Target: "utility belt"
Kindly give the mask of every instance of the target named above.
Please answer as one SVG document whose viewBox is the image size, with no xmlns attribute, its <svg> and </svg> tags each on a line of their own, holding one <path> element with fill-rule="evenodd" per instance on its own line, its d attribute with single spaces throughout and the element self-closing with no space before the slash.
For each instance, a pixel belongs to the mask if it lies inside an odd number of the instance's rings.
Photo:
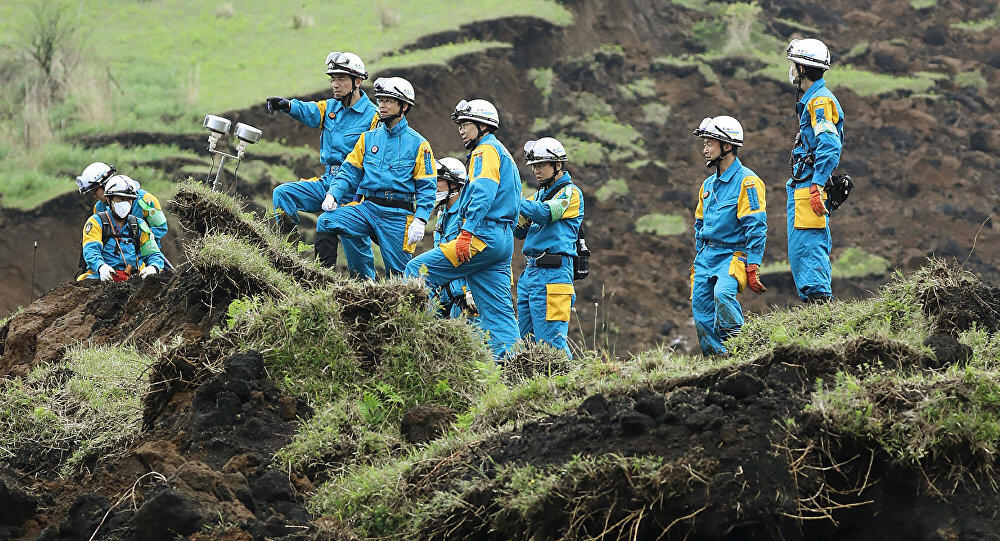
<svg viewBox="0 0 1000 541">
<path fill-rule="evenodd" d="M 745 250 L 744 244 L 738 243 L 730 243 L 708 240 L 702 240 L 703 244 L 714 248 L 718 248 L 730 250 Z"/>
<path fill-rule="evenodd" d="M 831 174 L 824 186 L 827 197 L 826 206 L 831 213 L 844 204 L 854 187 L 854 181 L 849 174 Z M 794 151 L 802 142 L 801 131 L 796 138 L 789 164 L 791 171 L 791 177 L 788 182 L 788 186 L 794 187 L 796 184 L 811 181 L 813 169 L 815 162 L 815 150 L 807 147 L 807 153 L 796 158 Z M 809 174 L 804 174 L 804 169 L 809 166 Z"/>
<path fill-rule="evenodd" d="M 513 221 L 507 220 L 496 220 L 487 218 L 481 219 L 481 223 L 485 223 L 490 224 L 497 227 L 503 228 L 507 228 L 513 226 Z"/>
<path fill-rule="evenodd" d="M 525 262 L 527 267 L 550 268 L 558 268 L 562 267 L 564 262 L 563 257 L 573 257 L 561 254 L 553 253 L 544 253 L 538 256 L 525 255 Z"/>
<path fill-rule="evenodd" d="M 413 194 L 409 194 L 390 190 L 379 191 L 374 193 L 379 195 L 365 195 L 362 200 L 370 201 L 378 205 L 391 208 L 406 210 L 410 212 L 414 212 L 415 207 L 413 203 Z"/>
</svg>

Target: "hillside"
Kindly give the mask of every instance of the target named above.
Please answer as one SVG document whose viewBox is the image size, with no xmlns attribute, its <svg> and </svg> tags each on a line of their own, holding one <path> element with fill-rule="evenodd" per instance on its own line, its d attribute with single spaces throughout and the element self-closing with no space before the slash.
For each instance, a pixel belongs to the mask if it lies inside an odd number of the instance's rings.
<svg viewBox="0 0 1000 541">
<path fill-rule="evenodd" d="M 182 185 L 172 205 L 193 240 L 179 273 L 120 283 L 65 283 L 0 324 L 0 534 L 15 539 L 160 539 L 179 535 L 195 539 L 355 539 L 409 537 L 450 539 L 719 538 L 827 539 L 982 538 L 997 530 L 996 456 L 1000 446 L 1000 390 L 997 371 L 998 289 L 962 269 L 936 262 L 908 276 L 898 275 L 872 299 L 803 307 L 750 318 L 745 332 L 728 343 L 732 356 L 712 359 L 653 349 L 624 360 L 590 349 L 572 361 L 545 347 L 523 350 L 500 371 L 493 367 L 483 338 L 463 321 L 435 319 L 424 310 L 426 295 L 411 283 L 357 283 L 303 261 L 228 197 L 191 183 Z"/>
<path fill-rule="evenodd" d="M 706 174 L 690 130 L 703 116 L 728 113 L 741 119 L 749 135 L 743 158 L 767 183 L 771 217 L 764 280 L 769 292 L 747 300 L 752 311 L 794 302 L 785 256 L 784 199 L 787 154 L 794 132 L 794 92 L 787 84 L 780 50 L 791 36 L 816 35 L 830 43 L 837 66 L 829 78 L 847 113 L 847 138 L 842 165 L 859 183 L 849 202 L 834 218 L 835 293 L 845 298 L 869 295 L 890 269 L 915 270 L 931 255 L 956 259 L 991 279 L 998 277 L 990 261 L 999 248 L 990 218 L 997 207 L 996 109 L 991 89 L 997 82 L 1000 55 L 994 3 L 876 1 L 862 9 L 840 1 L 819 12 L 804 2 L 729 4 L 687 0 L 675 2 L 587 2 L 565 2 L 572 19 L 550 7 L 497 14 L 502 19 L 467 22 L 447 30 L 423 24 L 424 37 L 383 27 L 385 33 L 413 37 L 372 50 L 376 71 L 383 65 L 413 81 L 420 97 L 410 122 L 430 139 L 438 155 L 462 155 L 448 113 L 458 99 L 474 96 L 491 98 L 502 109 L 503 137 L 518 158 L 523 140 L 552 133 L 568 141 L 573 158 L 571 170 L 586 192 L 589 244 L 594 251 L 592 278 L 579 284 L 578 316 L 571 328 L 577 341 L 628 352 L 680 337 L 693 344 L 685 273 L 693 254 L 689 221 L 697 184 Z M 326 96 L 305 62 L 268 84 L 256 75 L 245 91 L 229 96 L 202 72 L 207 90 L 190 113 L 173 117 L 169 135 L 136 123 L 65 136 L 71 152 L 31 170 L 60 191 L 72 189 L 66 178 L 92 158 L 109 157 L 139 169 L 137 177 L 168 196 L 176 179 L 206 173 L 203 136 L 191 131 L 199 108 L 228 109 L 227 116 L 263 127 L 268 143 L 254 147 L 233 189 L 264 205 L 277 182 L 315 174 L 314 154 L 302 145 L 316 145 L 315 134 L 280 117 L 267 117 L 253 101 L 268 93 Z M 76 259 L 73 227 L 87 212 L 70 194 L 39 206 L 45 187 L 11 196 L 18 177 L 4 174 L 3 224 L 18 234 L 0 240 L 6 278 L 1 310 L 26 302 L 32 238 L 45 239 L 45 249 L 37 256 L 37 293 L 68 279 Z M 450 44 L 457 56 L 443 64 L 404 66 L 398 59 L 410 56 L 418 64 Z M 231 18 L 202 19 L 248 25 L 244 11 Z M 493 42 L 510 45 L 477 52 L 465 48 Z M 188 62 L 185 50 L 176 51 L 178 63 Z M 238 40 L 224 46 L 246 50 Z"/>
</svg>

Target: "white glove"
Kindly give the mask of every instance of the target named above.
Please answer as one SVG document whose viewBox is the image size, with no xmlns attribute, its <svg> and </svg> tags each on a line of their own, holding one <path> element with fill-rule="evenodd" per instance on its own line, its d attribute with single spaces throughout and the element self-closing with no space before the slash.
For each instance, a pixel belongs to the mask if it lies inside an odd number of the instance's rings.
<svg viewBox="0 0 1000 541">
<path fill-rule="evenodd" d="M 335 210 L 338 206 L 336 200 L 332 194 L 327 194 L 322 204 L 322 209 L 325 211 L 331 211 Z"/>
<path fill-rule="evenodd" d="M 408 229 L 408 235 L 407 244 L 413 245 L 419 242 L 424 237 L 426 224 L 424 220 L 417 218 L 415 218 L 410 225 Z"/>
<path fill-rule="evenodd" d="M 158 273 L 158 269 L 154 266 L 150 265 L 146 265 L 140 272 L 140 277 L 143 279 Z"/>
<path fill-rule="evenodd" d="M 113 279 L 114 269 L 110 265 L 104 264 L 99 268 L 99 273 L 101 281 L 109 281 Z"/>
</svg>

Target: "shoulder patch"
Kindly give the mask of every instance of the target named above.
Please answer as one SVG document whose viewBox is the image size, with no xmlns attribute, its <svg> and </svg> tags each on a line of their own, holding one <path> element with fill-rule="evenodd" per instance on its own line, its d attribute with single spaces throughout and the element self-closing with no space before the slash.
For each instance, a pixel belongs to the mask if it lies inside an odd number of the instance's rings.
<svg viewBox="0 0 1000 541">
<path fill-rule="evenodd" d="M 483 167 L 483 157 L 482 153 L 479 153 L 473 157 L 473 178 L 477 177 L 477 176 L 481 175 Z"/>
<path fill-rule="evenodd" d="M 85 226 L 84 231 L 85 234 L 90 233 L 93 227 L 93 224 L 89 219 Z"/>
<path fill-rule="evenodd" d="M 377 154 L 379 150 L 379 146 L 377 145 L 373 145 L 371 148 L 371 153 L 373 154 Z"/>
</svg>

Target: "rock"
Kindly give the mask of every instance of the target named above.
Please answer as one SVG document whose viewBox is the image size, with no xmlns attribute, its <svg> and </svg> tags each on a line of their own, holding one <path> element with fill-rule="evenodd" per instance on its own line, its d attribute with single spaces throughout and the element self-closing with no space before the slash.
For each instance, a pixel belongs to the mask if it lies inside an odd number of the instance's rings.
<svg viewBox="0 0 1000 541">
<path fill-rule="evenodd" d="M 262 474 L 251 481 L 251 489 L 254 497 L 257 501 L 266 502 L 271 505 L 278 501 L 286 501 L 291 502 L 296 500 L 296 493 L 287 475 L 273 469 L 268 469 Z"/>
<path fill-rule="evenodd" d="M 637 401 L 635 408 L 636 411 L 657 420 L 661 419 L 666 414 L 666 408 L 664 398 L 661 396 L 656 394 L 644 397 Z"/>
<path fill-rule="evenodd" d="M 736 372 L 724 378 L 716 387 L 717 391 L 733 397 L 738 400 L 759 393 L 764 387 L 763 381 L 755 375 L 744 372 Z"/>
<path fill-rule="evenodd" d="M 448 407 L 432 404 L 414 406 L 404 413 L 401 424 L 401 431 L 407 441 L 411 443 L 424 443 L 432 441 L 441 436 L 444 432 L 457 418 L 457 411 Z"/>
<path fill-rule="evenodd" d="M 13 482 L 8 482 L 0 477 L 0 526 L 18 526 L 31 517 L 36 513 L 38 505 L 38 500 L 23 490 Z"/>
<path fill-rule="evenodd" d="M 963 365 L 967 363 L 972 357 L 973 352 L 972 348 L 959 342 L 956 337 L 948 333 L 940 332 L 935 332 L 930 335 L 924 340 L 923 344 L 931 349 L 934 354 L 934 361 L 928 362 L 929 368 L 944 368 L 954 364 Z"/>
<path fill-rule="evenodd" d="M 292 420 L 296 417 L 297 411 L 297 405 L 294 399 L 288 396 L 282 396 L 278 402 L 279 411 L 283 420 L 288 421 Z"/>
<path fill-rule="evenodd" d="M 233 377 L 246 380 L 251 380 L 262 379 L 265 375 L 263 359 L 261 354 L 256 351 L 250 351 L 233 355 L 226 359 L 224 363 L 226 372 Z"/>
<path fill-rule="evenodd" d="M 584 400 L 578 408 L 578 415 L 584 415 L 595 416 L 607 415 L 610 409 L 610 405 L 606 398 L 601 394 L 595 394 Z"/>
<path fill-rule="evenodd" d="M 713 405 L 717 405 L 727 410 L 735 408 L 737 404 L 736 399 L 732 396 L 715 391 L 709 391 L 706 396 L 705 400 L 706 404 Z"/>
<path fill-rule="evenodd" d="M 173 488 L 167 488 L 158 493 L 143 504 L 136 513 L 133 519 L 133 526 L 135 533 L 135 538 L 140 541 L 148 540 L 152 541 L 190 535 L 197 531 L 209 517 L 208 513 L 190 499 Z"/>
<path fill-rule="evenodd" d="M 645 433 L 656 426 L 656 422 L 652 417 L 636 411 L 631 411 L 624 414 L 619 421 L 621 425 L 623 433 L 628 436 L 637 436 Z"/>
<path fill-rule="evenodd" d="M 687 417 L 684 422 L 687 427 L 695 431 L 708 430 L 713 430 L 719 427 L 723 424 L 723 412 L 722 408 L 716 405 L 711 405 Z"/>
</svg>

